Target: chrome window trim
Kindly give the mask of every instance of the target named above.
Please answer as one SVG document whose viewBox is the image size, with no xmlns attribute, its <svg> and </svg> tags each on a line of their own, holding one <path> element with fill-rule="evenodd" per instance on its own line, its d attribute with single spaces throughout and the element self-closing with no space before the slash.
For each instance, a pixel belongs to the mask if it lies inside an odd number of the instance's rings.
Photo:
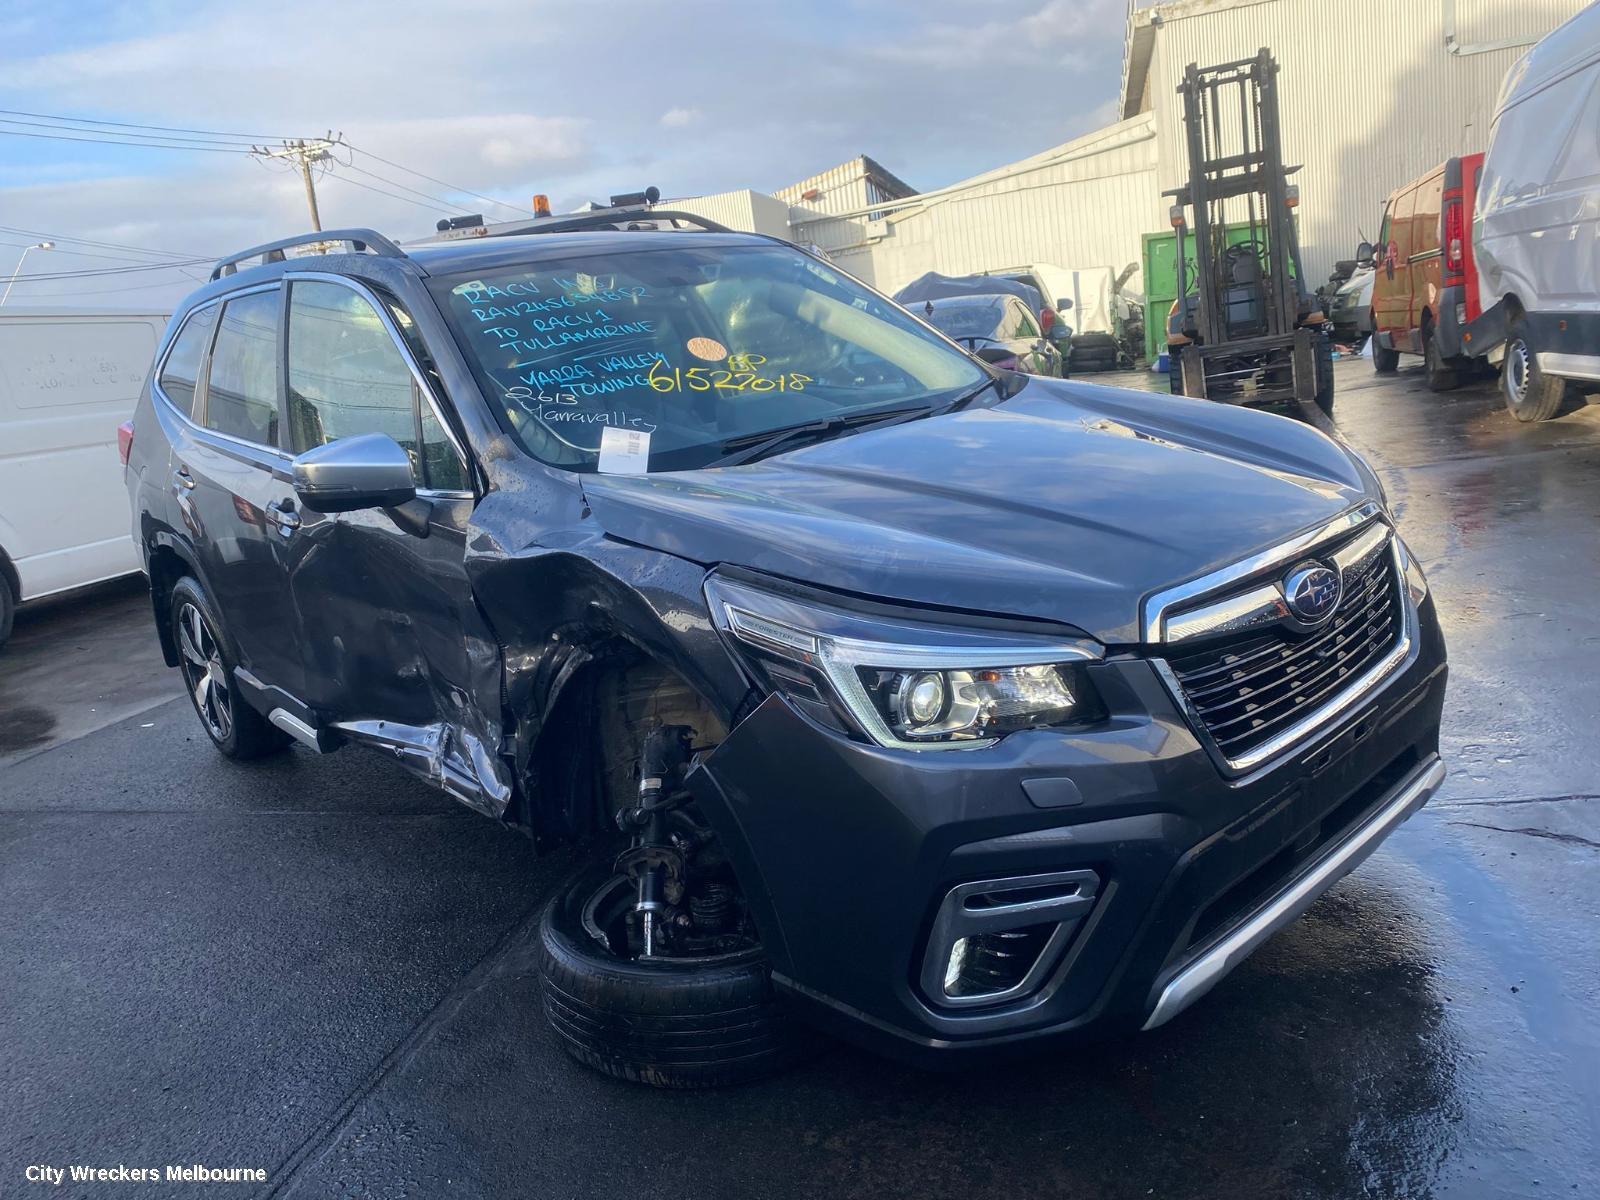
<svg viewBox="0 0 1600 1200">
<path fill-rule="evenodd" d="M 1156 646 L 1166 641 L 1166 613 L 1180 605 L 1226 589 L 1231 584 L 1274 566 L 1282 565 L 1305 555 L 1319 545 L 1380 516 L 1381 509 L 1377 501 L 1366 501 L 1344 512 L 1322 525 L 1253 555 L 1198 578 L 1155 593 L 1145 601 L 1141 632 L 1143 643 Z"/>
<path fill-rule="evenodd" d="M 1398 669 L 1412 657 L 1419 629 L 1417 604 L 1407 585 L 1405 559 L 1400 538 L 1392 536 L 1387 543 L 1395 574 L 1393 582 L 1401 607 L 1401 628 L 1395 643 L 1384 657 L 1327 702 L 1275 736 L 1235 758 L 1220 752 L 1170 666 L 1162 658 L 1150 659 L 1153 668 L 1182 712 L 1196 737 L 1236 775 L 1253 771 L 1296 749 L 1298 745 L 1377 692 Z"/>
<path fill-rule="evenodd" d="M 192 416 L 181 411 L 161 387 L 160 379 L 167 361 L 184 329 L 197 313 L 213 306 L 223 306 L 229 301 L 249 294 L 281 289 L 280 282 L 274 281 L 259 283 L 214 297 L 194 306 L 184 316 L 183 320 L 159 358 L 151 378 L 152 395 L 160 398 L 172 415 L 182 422 L 203 441 L 213 439 L 269 456 L 278 461 L 287 462 L 292 459 L 278 447 L 254 442 L 210 428 L 194 420 Z M 201 359 L 201 378 L 196 379 L 196 399 L 208 398 L 210 361 L 216 338 L 221 328 L 220 318 Z"/>
<path fill-rule="evenodd" d="M 411 353 L 402 333 L 396 328 L 386 305 L 380 297 L 363 283 L 350 277 L 319 271 L 288 271 L 281 278 L 291 282 L 299 280 L 316 281 L 340 285 L 356 293 L 371 305 L 407 367 L 444 433 L 461 460 L 463 472 L 471 479 L 473 460 L 457 437 L 452 425 L 445 415 L 429 382 Z M 436 494 L 455 496 L 475 496 L 475 492 L 469 491 L 442 491 Z M 292 320 L 292 295 L 288 320 Z M 287 340 L 288 332 L 287 325 L 283 333 Z"/>
</svg>

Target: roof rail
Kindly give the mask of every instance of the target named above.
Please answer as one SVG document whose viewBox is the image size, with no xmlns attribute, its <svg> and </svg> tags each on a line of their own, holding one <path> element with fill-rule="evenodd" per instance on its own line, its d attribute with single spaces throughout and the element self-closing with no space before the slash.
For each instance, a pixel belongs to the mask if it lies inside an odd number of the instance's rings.
<svg viewBox="0 0 1600 1200">
<path fill-rule="evenodd" d="M 644 206 L 601 208 L 588 212 L 515 220 L 471 227 L 463 225 L 441 230 L 430 241 L 454 241 L 474 238 L 572 232 L 588 229 L 609 229 L 626 230 L 638 223 L 667 222 L 676 230 L 682 222 L 706 232 L 725 233 L 734 231 L 710 219 L 688 212 Z"/>
<path fill-rule="evenodd" d="M 285 261 L 284 251 L 295 247 L 328 242 L 348 242 L 356 254 L 370 250 L 380 257 L 399 258 L 407 257 L 398 245 L 383 235 L 369 229 L 351 228 L 312 232 L 259 245 L 221 259 L 214 267 L 210 277 L 212 281 L 236 273 L 240 261 L 260 256 L 263 264 Z"/>
</svg>

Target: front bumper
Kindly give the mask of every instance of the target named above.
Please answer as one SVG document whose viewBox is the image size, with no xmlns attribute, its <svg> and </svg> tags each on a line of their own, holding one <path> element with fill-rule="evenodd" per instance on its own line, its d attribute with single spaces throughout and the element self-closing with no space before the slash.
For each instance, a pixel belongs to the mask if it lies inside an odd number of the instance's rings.
<svg viewBox="0 0 1600 1200">
<path fill-rule="evenodd" d="M 1443 644 L 1429 598 L 1416 613 L 1416 635 L 1408 658 L 1379 688 L 1279 760 L 1244 776 L 1227 778 L 1199 742 L 1148 661 L 1130 656 L 1095 665 L 1093 680 L 1111 715 L 1091 732 L 1028 730 L 981 751 L 930 753 L 867 746 L 814 723 L 777 695 L 766 699 L 691 776 L 690 785 L 727 821 L 723 839 L 750 898 L 779 985 L 818 1022 L 846 1037 L 903 1056 L 937 1062 L 982 1057 L 1101 1029 L 1149 1027 L 1171 1018 L 1353 867 L 1438 787 L 1437 737 L 1446 676 Z M 968 883 L 1092 871 L 1092 906 L 1026 993 L 993 1005 L 958 1006 L 930 992 L 926 950 L 951 891 Z"/>
</svg>

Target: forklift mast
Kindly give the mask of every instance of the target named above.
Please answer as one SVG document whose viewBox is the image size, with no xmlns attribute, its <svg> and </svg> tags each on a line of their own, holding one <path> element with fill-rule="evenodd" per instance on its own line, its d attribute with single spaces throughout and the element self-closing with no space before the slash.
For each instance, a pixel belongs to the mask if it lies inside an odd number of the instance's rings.
<svg viewBox="0 0 1600 1200">
<path fill-rule="evenodd" d="M 1189 184 L 1171 193 L 1181 206 L 1193 209 L 1197 281 L 1195 323 L 1200 343 L 1217 345 L 1246 336 L 1281 336 L 1294 332 L 1308 308 L 1292 211 L 1297 199 L 1287 179 L 1281 146 L 1276 62 L 1265 47 L 1254 58 L 1202 68 L 1190 63 L 1178 90 L 1182 96 L 1189 167 Z M 1184 263 L 1184 229 L 1180 210 L 1175 215 L 1179 244 L 1179 263 Z M 1238 241 L 1242 215 L 1246 237 Z"/>
</svg>

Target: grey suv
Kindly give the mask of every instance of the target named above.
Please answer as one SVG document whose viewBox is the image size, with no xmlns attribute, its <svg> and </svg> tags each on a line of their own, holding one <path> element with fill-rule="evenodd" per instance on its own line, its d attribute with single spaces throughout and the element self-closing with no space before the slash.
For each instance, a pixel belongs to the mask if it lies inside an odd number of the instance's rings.
<svg viewBox="0 0 1600 1200">
<path fill-rule="evenodd" d="M 553 895 L 541 923 L 546 1014 L 570 1052 L 603 1071 L 670 1087 L 726 1082 L 768 1071 L 808 1051 L 815 1026 L 923 1062 L 987 1059 L 1094 1032 L 1167 1022 L 1368 853 L 1435 791 L 1446 656 L 1427 587 L 1362 460 L 1312 427 L 1264 414 L 997 370 L 827 263 L 786 243 L 643 210 L 599 213 L 405 249 L 367 230 L 315 234 L 227 259 L 175 315 L 134 420 L 126 473 L 159 636 L 212 742 L 233 759 L 352 743 L 380 748 L 470 807 L 548 845 L 578 843 L 586 867 Z"/>
</svg>

